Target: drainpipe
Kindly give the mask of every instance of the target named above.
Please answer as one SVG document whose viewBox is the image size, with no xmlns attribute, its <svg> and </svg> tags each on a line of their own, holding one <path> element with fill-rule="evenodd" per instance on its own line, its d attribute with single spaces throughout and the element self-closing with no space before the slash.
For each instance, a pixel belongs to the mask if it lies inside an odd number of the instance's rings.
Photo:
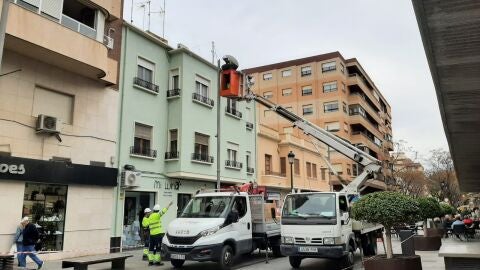
<svg viewBox="0 0 480 270">
<path fill-rule="evenodd" d="M 220 105 L 221 99 L 220 94 L 221 88 L 220 83 L 220 58 L 217 62 L 218 69 L 217 72 L 217 177 L 216 190 L 220 190 L 221 186 L 220 173 L 221 168 L 220 165 L 220 151 L 221 143 L 220 138 L 221 138 L 220 134 L 221 130 L 220 126 L 221 122 L 221 103 Z"/>
<path fill-rule="evenodd" d="M 3 0 L 3 2 L 0 20 L 0 73 L 2 69 L 2 64 L 4 48 L 6 31 L 8 15 L 9 11 L 9 6 L 10 0 Z"/>
</svg>

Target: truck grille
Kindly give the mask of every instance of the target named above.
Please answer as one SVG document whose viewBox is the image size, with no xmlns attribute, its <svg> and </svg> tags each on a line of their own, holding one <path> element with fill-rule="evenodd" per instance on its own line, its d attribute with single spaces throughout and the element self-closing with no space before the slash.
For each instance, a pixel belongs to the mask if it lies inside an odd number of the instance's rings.
<svg viewBox="0 0 480 270">
<path fill-rule="evenodd" d="M 172 247 L 168 247 L 169 251 L 173 252 L 186 253 L 191 252 L 189 251 L 193 250 L 193 247 L 189 248 Z"/>
<path fill-rule="evenodd" d="M 312 238 L 311 241 L 312 244 L 323 244 L 323 239 L 321 238 Z"/>
<path fill-rule="evenodd" d="M 305 239 L 304 238 L 300 238 L 296 237 L 295 239 L 295 243 L 306 243 Z"/>
<path fill-rule="evenodd" d="M 172 236 L 168 234 L 167 233 L 167 237 L 169 241 L 171 244 L 184 245 L 191 245 L 197 241 L 200 237 L 200 235 L 193 236 L 187 237 Z"/>
<path fill-rule="evenodd" d="M 295 237 L 295 243 L 300 244 L 323 244 L 323 239 L 321 238 L 307 238 Z"/>
</svg>

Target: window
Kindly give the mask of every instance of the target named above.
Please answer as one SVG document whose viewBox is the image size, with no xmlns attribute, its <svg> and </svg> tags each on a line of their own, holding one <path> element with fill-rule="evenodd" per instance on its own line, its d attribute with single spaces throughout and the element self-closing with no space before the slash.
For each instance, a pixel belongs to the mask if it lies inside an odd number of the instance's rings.
<svg viewBox="0 0 480 270">
<path fill-rule="evenodd" d="M 342 164 L 332 164 L 332 169 L 340 175 L 343 174 Z M 335 173 L 331 172 L 332 175 Z"/>
<path fill-rule="evenodd" d="M 171 71 L 171 76 L 170 89 L 180 89 L 179 78 L 179 73 L 178 69 L 176 69 Z"/>
<path fill-rule="evenodd" d="M 287 77 L 291 76 L 291 69 L 287 69 L 289 70 L 283 70 L 282 73 L 282 77 Z"/>
<path fill-rule="evenodd" d="M 357 164 L 352 164 L 352 176 L 358 176 L 358 168 Z"/>
<path fill-rule="evenodd" d="M 192 196 L 191 194 L 186 194 L 178 193 L 177 196 L 177 217 L 179 217 L 185 208 L 188 204 Z"/>
<path fill-rule="evenodd" d="M 347 169 L 347 175 L 351 175 L 351 170 L 348 166 Z"/>
<path fill-rule="evenodd" d="M 303 86 L 302 89 L 302 96 L 307 96 L 312 95 L 312 87 L 310 86 Z"/>
<path fill-rule="evenodd" d="M 299 159 L 294 159 L 294 172 L 296 175 L 300 175 L 300 164 Z"/>
<path fill-rule="evenodd" d="M 271 164 L 272 156 L 267 154 L 265 154 L 265 174 L 270 174 L 272 172 L 272 168 Z"/>
<path fill-rule="evenodd" d="M 353 105 L 349 106 L 349 114 L 352 115 L 360 115 L 364 117 L 366 117 L 366 113 L 365 111 L 360 105 L 356 104 L 357 105 Z"/>
<path fill-rule="evenodd" d="M 63 14 L 93 29 L 95 29 L 96 14 L 96 10 L 88 6 L 83 4 L 79 1 L 75 1 L 69 0 L 71 1 L 53 1 L 54 2 L 63 2 Z M 52 1 L 48 1 L 43 1 L 43 6 L 52 6 Z M 32 2 L 31 0 L 27 1 L 28 2 Z M 62 21 L 63 24 L 63 18 Z M 33 1 L 36 2 L 38 1 Z"/>
<path fill-rule="evenodd" d="M 273 77 L 272 73 L 267 73 L 263 74 L 263 80 L 271 80 Z"/>
<path fill-rule="evenodd" d="M 145 82 L 152 83 L 154 83 L 154 69 L 155 65 L 151 62 L 139 57 L 138 59 L 137 66 L 137 78 Z"/>
<path fill-rule="evenodd" d="M 250 165 L 251 161 L 251 152 L 247 151 L 246 154 L 246 166 L 247 168 L 251 168 L 251 163 Z"/>
<path fill-rule="evenodd" d="M 319 169 L 321 170 L 321 180 L 326 180 L 326 170 L 328 169 L 324 168 Z"/>
<path fill-rule="evenodd" d="M 292 93 L 292 89 L 290 88 L 286 88 L 288 89 L 283 89 L 282 92 L 282 96 L 290 96 Z"/>
<path fill-rule="evenodd" d="M 334 101 L 332 102 L 328 102 L 324 103 L 324 112 L 327 113 L 333 112 L 337 112 L 339 109 L 338 101 Z"/>
<path fill-rule="evenodd" d="M 178 150 L 178 131 L 177 129 L 173 129 L 171 130 L 170 131 L 170 151 L 173 155 L 173 153 L 177 154 Z"/>
<path fill-rule="evenodd" d="M 341 214 L 345 212 L 348 212 L 348 205 L 346 197 L 344 195 L 340 195 L 342 196 L 339 196 L 339 209 Z"/>
<path fill-rule="evenodd" d="M 227 98 L 227 112 L 233 113 L 234 114 L 237 110 L 237 101 L 231 98 Z"/>
<path fill-rule="evenodd" d="M 325 129 L 328 131 L 332 132 L 336 132 L 340 130 L 340 123 L 338 122 L 327 122 L 329 123 L 325 123 Z"/>
<path fill-rule="evenodd" d="M 340 70 L 343 74 L 344 73 L 345 67 L 343 63 L 340 63 Z"/>
<path fill-rule="evenodd" d="M 337 81 L 333 81 L 335 82 L 331 82 L 325 83 L 323 85 L 323 92 L 326 93 L 333 92 L 337 91 Z"/>
<path fill-rule="evenodd" d="M 301 70 L 301 76 L 304 77 L 302 76 L 307 76 L 311 75 L 312 71 L 310 66 L 304 66 L 306 67 L 302 67 Z"/>
<path fill-rule="evenodd" d="M 227 142 L 227 158 L 228 160 L 236 162 L 237 160 L 237 155 L 239 147 L 239 146 L 240 145 L 236 144 L 230 142 Z"/>
<path fill-rule="evenodd" d="M 238 212 L 239 218 L 239 219 L 243 218 L 246 214 L 247 212 L 247 208 L 246 197 L 241 196 L 243 197 L 237 196 L 239 197 L 235 197 L 235 200 L 231 210 Z"/>
<path fill-rule="evenodd" d="M 343 103 L 343 109 L 344 113 L 347 113 L 347 105 L 344 101 Z"/>
<path fill-rule="evenodd" d="M 280 160 L 280 171 L 281 175 L 286 175 L 286 164 L 287 162 L 285 157 L 281 157 Z"/>
<path fill-rule="evenodd" d="M 311 166 L 312 164 L 310 162 L 306 162 L 306 167 L 307 177 L 310 178 L 312 177 Z"/>
<path fill-rule="evenodd" d="M 209 91 L 208 82 L 204 80 L 198 80 L 198 78 L 197 77 L 196 84 L 196 94 L 200 95 L 202 97 L 209 97 Z"/>
<path fill-rule="evenodd" d="M 272 91 L 268 91 L 263 93 L 263 97 L 267 99 L 271 99 L 273 97 L 273 93 Z"/>
<path fill-rule="evenodd" d="M 155 153 L 151 150 L 152 130 L 152 127 L 150 126 L 138 123 L 135 123 L 134 145 L 131 154 L 141 155 L 144 156 L 155 157 Z"/>
<path fill-rule="evenodd" d="M 317 177 L 317 168 L 315 163 L 312 163 L 312 178 L 316 179 Z"/>
<path fill-rule="evenodd" d="M 44 236 L 42 242 L 44 250 L 55 251 L 61 251 L 63 248 L 64 235 L 67 195 L 68 186 L 61 185 L 57 185 L 30 183 L 26 183 L 25 186 L 22 217 L 29 217 L 32 224 L 37 224 L 43 227 L 47 233 Z"/>
<path fill-rule="evenodd" d="M 330 62 L 324 63 L 322 65 L 322 71 L 323 73 L 336 70 L 336 62 L 334 61 Z"/>
<path fill-rule="evenodd" d="M 73 120 L 74 96 L 69 95 L 61 93 L 38 87 L 35 87 L 33 101 L 33 107 L 32 114 L 35 116 L 42 114 L 48 115 L 56 117 L 66 124 L 72 124 Z"/>
<path fill-rule="evenodd" d="M 205 160 L 208 158 L 206 158 L 209 154 L 209 136 L 207 135 L 202 134 L 198 133 L 195 133 L 195 140 L 194 151 L 195 155 L 199 156 L 201 160 Z"/>
<path fill-rule="evenodd" d="M 303 110 L 303 115 L 309 115 L 313 114 L 313 105 L 311 104 L 307 104 L 309 105 L 304 105 L 302 106 Z"/>
</svg>

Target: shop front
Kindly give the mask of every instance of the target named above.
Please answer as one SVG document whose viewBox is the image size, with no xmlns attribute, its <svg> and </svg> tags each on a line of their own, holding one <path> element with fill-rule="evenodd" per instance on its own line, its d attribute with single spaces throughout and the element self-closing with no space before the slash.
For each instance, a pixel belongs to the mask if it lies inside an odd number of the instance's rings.
<svg viewBox="0 0 480 270">
<path fill-rule="evenodd" d="M 29 217 L 32 223 L 36 224 L 41 234 L 42 250 L 48 255 L 42 255 L 44 259 L 57 259 L 82 255 L 108 253 L 112 211 L 111 207 L 102 208 L 106 205 L 110 206 L 113 202 L 113 188 L 116 184 L 117 178 L 117 169 L 60 162 L 1 156 L 0 161 L 0 215 L 2 219 L 0 226 L 0 253 L 9 251 L 16 228 L 23 217 Z"/>
</svg>

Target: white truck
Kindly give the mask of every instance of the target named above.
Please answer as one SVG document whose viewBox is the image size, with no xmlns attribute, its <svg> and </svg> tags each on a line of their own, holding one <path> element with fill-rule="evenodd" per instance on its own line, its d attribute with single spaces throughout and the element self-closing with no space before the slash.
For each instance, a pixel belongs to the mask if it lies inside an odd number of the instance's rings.
<svg viewBox="0 0 480 270">
<path fill-rule="evenodd" d="M 168 226 L 167 231 L 162 243 L 162 258 L 170 261 L 175 268 L 181 268 L 186 260 L 202 262 L 207 261 L 218 262 L 222 269 L 229 269 L 235 256 L 250 253 L 257 249 L 264 249 L 271 248 L 276 256 L 280 256 L 280 225 L 273 217 L 276 211 L 275 202 L 266 201 L 263 194 L 255 195 L 248 192 L 241 192 L 237 189 L 227 192 L 223 191 L 204 193 L 200 193 L 193 197 L 183 211 L 179 218 L 172 221 Z"/>
</svg>

